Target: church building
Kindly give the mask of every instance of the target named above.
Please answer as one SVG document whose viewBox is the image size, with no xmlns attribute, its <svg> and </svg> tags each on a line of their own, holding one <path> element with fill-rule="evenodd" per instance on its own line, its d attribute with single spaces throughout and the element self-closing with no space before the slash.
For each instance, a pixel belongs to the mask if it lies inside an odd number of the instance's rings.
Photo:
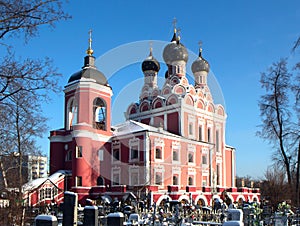
<svg viewBox="0 0 300 226">
<path fill-rule="evenodd" d="M 144 83 L 140 90 L 139 100 L 127 106 L 124 123 L 112 126 L 111 111 L 113 90 L 104 74 L 95 67 L 95 58 L 93 54 L 91 36 L 82 69 L 70 76 L 64 90 L 64 123 L 63 128 L 50 131 L 50 174 L 64 171 L 69 173 L 65 175 L 62 191 L 71 191 L 77 193 L 79 202 L 84 204 L 86 199 L 94 199 L 104 196 L 116 197 L 121 198 L 130 194 L 138 200 L 148 199 L 149 205 L 155 202 L 157 206 L 167 200 L 178 200 L 182 202 L 204 205 L 211 205 L 214 198 L 221 198 L 225 195 L 232 201 L 259 201 L 260 196 L 259 189 L 242 187 L 236 187 L 235 181 L 236 173 L 236 151 L 234 147 L 227 145 L 225 139 L 226 113 L 223 105 L 215 104 L 207 82 L 210 69 L 208 61 L 204 59 L 201 47 L 197 59 L 189 59 L 188 52 L 174 28 L 174 34 L 169 44 L 165 45 L 162 55 L 167 68 L 163 87 L 158 87 L 157 79 L 161 64 L 154 57 L 151 48 L 149 55 L 142 63 L 141 67 L 144 78 Z M 186 76 L 186 66 L 188 60 L 194 60 L 191 68 L 194 78 L 194 83 L 190 84 Z M 58 202 L 62 201 L 63 196 L 53 198 Z"/>
</svg>

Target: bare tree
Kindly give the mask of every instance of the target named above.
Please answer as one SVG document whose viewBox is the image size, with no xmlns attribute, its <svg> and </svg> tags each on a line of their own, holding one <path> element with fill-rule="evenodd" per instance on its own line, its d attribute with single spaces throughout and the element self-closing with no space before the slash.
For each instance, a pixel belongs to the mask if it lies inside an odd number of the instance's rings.
<svg viewBox="0 0 300 226">
<path fill-rule="evenodd" d="M 287 60 L 282 58 L 278 63 L 274 63 L 267 72 L 261 74 L 261 84 L 267 93 L 261 96 L 259 103 L 262 122 L 261 129 L 257 134 L 271 143 L 274 149 L 273 160 L 274 165 L 278 168 L 282 167 L 286 173 L 287 180 L 290 190 L 288 193 L 292 196 L 298 195 L 299 189 L 299 176 L 296 176 L 299 171 L 299 140 L 299 123 L 295 123 L 296 115 L 298 114 L 297 109 L 296 99 L 294 94 L 292 91 L 296 86 L 296 81 L 293 74 L 288 71 L 287 66 Z M 299 199 L 297 198 L 297 204 Z"/>
<path fill-rule="evenodd" d="M 38 29 L 43 25 L 48 25 L 53 28 L 57 21 L 70 18 L 71 17 L 62 10 L 62 0 L 0 0 L 0 43 L 4 45 L 6 40 L 5 37 L 19 37 L 23 36 L 25 42 L 32 37 L 38 35 Z M 33 92 L 39 90 L 44 90 L 49 88 L 56 89 L 57 87 L 57 71 L 51 64 L 50 59 L 38 60 L 27 59 L 23 61 L 19 59 L 16 60 L 13 53 L 13 46 L 9 46 L 5 55 L 0 62 L 0 103 L 5 99 L 20 91 L 26 91 Z M 25 80 L 28 84 L 20 83 L 20 80 Z M 14 87 L 13 89 L 9 87 Z"/>
<path fill-rule="evenodd" d="M 278 203 L 279 203 L 289 198 L 289 194 L 287 192 L 288 185 L 286 179 L 285 172 L 275 167 L 269 167 L 265 173 L 264 177 L 266 178 L 260 183 L 260 187 L 261 195 L 263 198 L 268 200 L 274 211 L 275 210 L 276 210 Z"/>
<path fill-rule="evenodd" d="M 49 25 L 53 28 L 57 21 L 70 18 L 70 16 L 63 11 L 62 6 L 62 1 L 60 0 L 0 0 L 0 39 L 3 39 L 6 35 L 15 36 L 20 36 L 20 34 L 24 35 L 25 40 L 38 34 L 38 28 L 42 25 Z"/>
<path fill-rule="evenodd" d="M 11 174 L 6 174 L 10 182 L 16 182 L 13 186 L 19 189 L 17 200 L 22 201 L 22 187 L 24 180 L 22 171 L 23 157 L 25 155 L 39 150 L 36 144 L 36 138 L 41 136 L 47 131 L 46 120 L 43 116 L 40 104 L 49 102 L 49 92 L 59 92 L 61 89 L 58 83 L 58 79 L 61 75 L 53 65 L 50 59 L 23 59 L 15 57 L 14 49 L 14 45 L 8 45 L 7 38 L 19 38 L 23 39 L 25 44 L 33 37 L 38 35 L 41 26 L 46 25 L 53 29 L 57 21 L 71 18 L 68 14 L 64 12 L 62 5 L 64 0 L 0 0 L 0 42 L 1 46 L 4 50 L 1 55 L 0 64 L 0 156 L 10 156 L 16 160 L 16 163 L 10 162 L 18 167 L 15 171 L 10 171 Z M 24 214 L 22 205 L 17 206 L 17 203 L 11 202 L 12 211 L 13 215 L 17 215 L 20 220 L 17 224 L 23 226 L 23 218 L 19 210 Z"/>
</svg>

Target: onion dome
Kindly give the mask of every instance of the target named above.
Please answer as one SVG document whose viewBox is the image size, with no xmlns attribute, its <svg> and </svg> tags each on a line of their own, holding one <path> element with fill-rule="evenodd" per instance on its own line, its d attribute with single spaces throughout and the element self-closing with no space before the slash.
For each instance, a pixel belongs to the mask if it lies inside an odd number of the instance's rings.
<svg viewBox="0 0 300 226">
<path fill-rule="evenodd" d="M 204 71 L 209 72 L 210 66 L 208 62 L 202 57 L 202 48 L 200 48 L 199 52 L 199 56 L 193 63 L 191 67 L 193 73 L 199 72 L 200 71 Z"/>
<path fill-rule="evenodd" d="M 93 50 L 91 46 L 92 39 L 91 38 L 91 32 L 90 30 L 89 46 L 87 50 L 86 49 L 87 56 L 84 57 L 84 65 L 81 70 L 71 75 L 68 81 L 68 83 L 70 83 L 81 79 L 83 78 L 96 80 L 94 81 L 99 84 L 108 86 L 108 83 L 106 78 L 103 73 L 98 70 L 95 65 L 95 58 L 96 57 L 92 56 L 93 52 Z"/>
<path fill-rule="evenodd" d="M 158 72 L 160 69 L 160 65 L 158 61 L 153 57 L 152 52 L 152 48 L 150 48 L 150 53 L 148 57 L 143 61 L 142 66 L 142 70 L 143 72 L 153 70 L 151 71 L 155 71 Z"/>
<path fill-rule="evenodd" d="M 180 39 L 179 36 L 176 35 L 176 29 L 174 29 L 174 33 L 173 37 L 171 41 L 164 49 L 163 54 L 163 58 L 164 60 L 167 64 L 172 65 L 173 62 L 178 61 L 183 61 L 187 62 L 188 60 L 188 54 L 187 50 L 184 45 L 180 43 Z"/>
</svg>

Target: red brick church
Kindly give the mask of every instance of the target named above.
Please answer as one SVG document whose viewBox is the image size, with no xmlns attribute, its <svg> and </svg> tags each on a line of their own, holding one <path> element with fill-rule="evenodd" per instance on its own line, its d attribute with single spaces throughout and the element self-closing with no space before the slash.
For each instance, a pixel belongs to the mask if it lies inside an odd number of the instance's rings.
<svg viewBox="0 0 300 226">
<path fill-rule="evenodd" d="M 59 203 L 63 200 L 62 192 L 67 190 L 77 193 L 79 202 L 84 204 L 87 198 L 94 198 L 104 195 L 116 197 L 132 194 L 139 199 L 143 197 L 149 197 L 149 202 L 159 204 L 166 199 L 197 203 L 203 205 L 211 205 L 213 198 L 222 196 L 225 190 L 228 197 L 233 201 L 259 201 L 260 194 L 258 189 L 242 187 L 238 188 L 235 183 L 236 167 L 235 148 L 226 144 L 225 137 L 226 112 L 223 106 L 219 104 L 215 104 L 207 82 L 210 68 L 208 61 L 203 58 L 201 48 L 198 58 L 194 59 L 191 69 L 194 77 L 194 83 L 190 84 L 186 76 L 186 66 L 188 59 L 188 52 L 174 28 L 174 34 L 169 44 L 165 46 L 162 55 L 168 69 L 165 74 L 165 80 L 163 86 L 159 87 L 157 83 L 157 77 L 160 72 L 160 64 L 153 55 L 151 49 L 148 57 L 143 61 L 141 66 L 144 78 L 144 83 L 141 89 L 139 98 L 136 103 L 130 104 L 126 112 L 126 120 L 122 124 L 111 126 L 111 101 L 113 93 L 105 75 L 96 68 L 90 38 L 90 44 L 81 70 L 71 75 L 64 89 L 65 96 L 64 107 L 64 128 L 50 131 L 50 175 L 59 172 L 70 172 L 64 175 L 64 182 L 59 184 L 59 191 L 56 197 L 50 197 Z"/>
</svg>

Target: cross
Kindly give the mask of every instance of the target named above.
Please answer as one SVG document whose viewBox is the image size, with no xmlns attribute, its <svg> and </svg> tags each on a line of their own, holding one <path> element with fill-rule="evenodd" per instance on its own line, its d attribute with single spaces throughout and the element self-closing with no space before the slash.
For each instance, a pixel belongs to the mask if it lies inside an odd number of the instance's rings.
<svg viewBox="0 0 300 226">
<path fill-rule="evenodd" d="M 199 55 L 201 58 L 202 52 L 202 46 L 203 42 L 201 40 L 198 42 L 199 48 Z"/>
<path fill-rule="evenodd" d="M 153 42 L 151 40 L 149 43 L 150 48 L 150 52 L 149 56 L 152 56 L 153 47 L 151 46 L 153 46 Z"/>
<path fill-rule="evenodd" d="M 89 47 L 91 50 L 92 36 L 92 29 L 90 29 L 88 33 L 89 33 Z"/>
<path fill-rule="evenodd" d="M 177 20 L 174 16 L 173 23 L 172 21 L 173 24 L 174 30 L 176 33 L 176 28 Z"/>
</svg>

